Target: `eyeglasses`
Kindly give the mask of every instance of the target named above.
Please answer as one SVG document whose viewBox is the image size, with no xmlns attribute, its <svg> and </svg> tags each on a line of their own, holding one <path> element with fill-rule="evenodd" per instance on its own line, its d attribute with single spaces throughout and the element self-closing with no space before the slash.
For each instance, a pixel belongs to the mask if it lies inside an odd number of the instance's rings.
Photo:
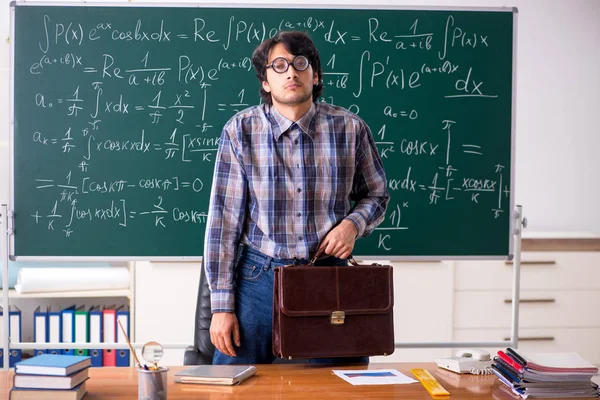
<svg viewBox="0 0 600 400">
<path fill-rule="evenodd" d="M 282 57 L 279 57 L 275 59 L 265 67 L 267 68 L 271 68 L 277 73 L 281 74 L 287 72 L 290 64 L 286 58 Z M 305 71 L 310 65 L 309 60 L 304 56 L 301 55 L 294 57 L 291 63 L 295 70 L 299 72 Z"/>
</svg>

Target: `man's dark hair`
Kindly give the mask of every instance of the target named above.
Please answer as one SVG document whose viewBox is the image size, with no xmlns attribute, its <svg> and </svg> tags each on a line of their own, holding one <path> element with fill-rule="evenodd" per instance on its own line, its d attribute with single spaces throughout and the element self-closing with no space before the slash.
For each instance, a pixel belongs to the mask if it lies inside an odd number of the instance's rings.
<svg viewBox="0 0 600 400">
<path fill-rule="evenodd" d="M 314 72 L 317 73 L 318 83 L 313 86 L 313 91 L 312 95 L 314 103 L 321 95 L 323 90 L 322 77 L 322 72 L 319 53 L 312 40 L 306 33 L 297 31 L 280 31 L 273 37 L 266 40 L 257 47 L 253 53 L 252 58 L 252 62 L 258 79 L 261 84 L 259 93 L 265 104 L 272 104 L 272 100 L 271 93 L 265 91 L 262 87 L 262 83 L 267 80 L 266 75 L 266 66 L 268 62 L 269 53 L 276 44 L 281 43 L 286 49 L 290 53 L 294 55 L 303 55 L 307 57 Z"/>
</svg>

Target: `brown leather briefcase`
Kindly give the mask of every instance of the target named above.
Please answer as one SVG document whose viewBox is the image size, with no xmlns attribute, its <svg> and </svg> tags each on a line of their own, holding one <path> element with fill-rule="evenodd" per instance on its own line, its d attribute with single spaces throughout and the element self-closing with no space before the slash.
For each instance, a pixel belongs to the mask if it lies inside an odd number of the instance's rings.
<svg viewBox="0 0 600 400">
<path fill-rule="evenodd" d="M 387 355 L 392 354 L 394 350 L 393 305 L 393 273 L 391 265 L 318 266 L 294 265 L 274 268 L 273 353 L 276 357 L 289 358 L 318 358 Z"/>
</svg>

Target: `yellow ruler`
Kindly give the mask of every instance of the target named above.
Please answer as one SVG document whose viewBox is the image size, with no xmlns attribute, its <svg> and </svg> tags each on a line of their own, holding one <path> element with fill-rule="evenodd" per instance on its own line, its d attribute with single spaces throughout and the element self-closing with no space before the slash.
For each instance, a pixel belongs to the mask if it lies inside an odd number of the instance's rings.
<svg viewBox="0 0 600 400">
<path fill-rule="evenodd" d="M 415 368 L 417 369 L 411 369 L 411 371 L 414 375 L 421 383 L 433 398 L 441 397 L 445 397 L 451 395 L 430 373 L 427 369 Z"/>
</svg>

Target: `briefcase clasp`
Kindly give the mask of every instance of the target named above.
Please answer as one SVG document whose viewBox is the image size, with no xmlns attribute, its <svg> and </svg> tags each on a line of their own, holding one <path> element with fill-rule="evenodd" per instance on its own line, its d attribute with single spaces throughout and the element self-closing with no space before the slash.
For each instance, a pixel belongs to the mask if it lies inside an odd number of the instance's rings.
<svg viewBox="0 0 600 400">
<path fill-rule="evenodd" d="M 345 312 L 343 311 L 335 311 L 331 313 L 330 321 L 332 325 L 340 325 L 344 324 L 345 316 Z"/>
</svg>

